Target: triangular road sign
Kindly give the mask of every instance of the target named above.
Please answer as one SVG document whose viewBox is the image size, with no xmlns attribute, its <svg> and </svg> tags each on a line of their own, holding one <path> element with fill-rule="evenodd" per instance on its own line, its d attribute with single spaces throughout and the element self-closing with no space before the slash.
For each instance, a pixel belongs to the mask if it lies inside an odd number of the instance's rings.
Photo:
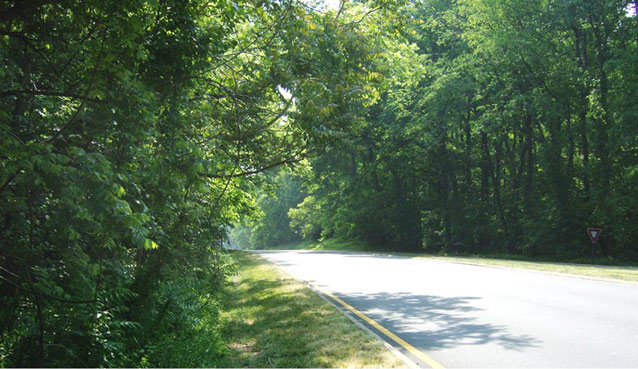
<svg viewBox="0 0 638 369">
<path fill-rule="evenodd" d="M 596 243 L 600 235 L 601 229 L 599 228 L 588 228 L 587 231 L 588 234 L 592 243 Z"/>
</svg>

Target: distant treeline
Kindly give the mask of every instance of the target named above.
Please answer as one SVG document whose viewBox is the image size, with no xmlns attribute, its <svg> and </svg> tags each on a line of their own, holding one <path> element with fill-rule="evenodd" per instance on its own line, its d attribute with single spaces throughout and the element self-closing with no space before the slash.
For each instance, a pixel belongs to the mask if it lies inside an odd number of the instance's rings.
<svg viewBox="0 0 638 369">
<path fill-rule="evenodd" d="M 276 179 L 290 189 L 303 182 L 303 201 L 296 192 L 276 204 L 260 202 L 268 220 L 259 220 L 253 244 L 262 247 L 278 237 L 280 241 L 291 241 L 290 228 L 306 238 L 327 237 L 359 238 L 376 248 L 456 253 L 505 254 L 554 259 L 638 260 L 638 19 L 635 1 L 612 1 L 608 0 L 524 1 L 491 0 L 445 1 L 429 0 L 414 2 L 399 9 L 400 20 L 388 20 L 378 58 L 368 67 L 377 78 L 370 79 L 379 98 L 354 115 L 347 130 L 334 132 L 334 141 L 321 155 L 309 161 L 306 171 L 292 179 Z M 592 249 L 586 230 L 589 226 L 603 229 L 598 244 Z M 290 230 L 283 227 L 282 215 L 287 214 Z M 279 190 L 278 196 L 286 196 L 287 190 Z"/>
</svg>

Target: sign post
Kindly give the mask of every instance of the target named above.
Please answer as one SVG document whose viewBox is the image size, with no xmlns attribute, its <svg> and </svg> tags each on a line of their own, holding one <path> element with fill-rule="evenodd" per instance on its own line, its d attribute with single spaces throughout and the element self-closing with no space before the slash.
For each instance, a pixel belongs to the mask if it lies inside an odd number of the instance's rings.
<svg viewBox="0 0 638 369">
<path fill-rule="evenodd" d="M 601 232 L 601 228 L 587 228 L 587 232 L 589 237 L 591 241 L 592 242 L 590 251 L 591 257 L 593 260 L 594 252 L 594 244 L 597 242 Z"/>
</svg>

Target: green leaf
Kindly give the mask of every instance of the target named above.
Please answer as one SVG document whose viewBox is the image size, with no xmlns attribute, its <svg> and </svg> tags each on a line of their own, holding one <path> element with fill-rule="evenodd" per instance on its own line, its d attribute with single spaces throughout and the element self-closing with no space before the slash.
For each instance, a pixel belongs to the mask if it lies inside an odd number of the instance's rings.
<svg viewBox="0 0 638 369">
<path fill-rule="evenodd" d="M 121 198 L 126 192 L 124 188 L 120 185 L 119 186 L 119 187 L 116 194 L 117 194 L 117 196 Z"/>
<path fill-rule="evenodd" d="M 72 240 L 76 240 L 80 238 L 80 234 L 74 230 L 72 229 L 69 235 L 69 240 L 74 241 Z"/>
<path fill-rule="evenodd" d="M 159 247 L 157 243 L 154 241 L 147 238 L 148 239 L 145 239 L 144 245 L 145 249 L 156 249 Z"/>
</svg>

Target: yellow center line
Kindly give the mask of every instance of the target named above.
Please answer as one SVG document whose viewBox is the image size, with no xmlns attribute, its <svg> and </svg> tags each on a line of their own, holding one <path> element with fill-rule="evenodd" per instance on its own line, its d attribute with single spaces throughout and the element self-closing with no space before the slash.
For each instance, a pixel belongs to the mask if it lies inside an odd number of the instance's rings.
<svg viewBox="0 0 638 369">
<path fill-rule="evenodd" d="M 322 293 L 328 296 L 375 328 L 417 357 L 423 361 L 432 368 L 443 369 L 444 367 L 436 361 L 402 339 L 375 321 L 353 307 L 338 297 L 318 286 L 312 283 L 311 285 Z"/>
</svg>

